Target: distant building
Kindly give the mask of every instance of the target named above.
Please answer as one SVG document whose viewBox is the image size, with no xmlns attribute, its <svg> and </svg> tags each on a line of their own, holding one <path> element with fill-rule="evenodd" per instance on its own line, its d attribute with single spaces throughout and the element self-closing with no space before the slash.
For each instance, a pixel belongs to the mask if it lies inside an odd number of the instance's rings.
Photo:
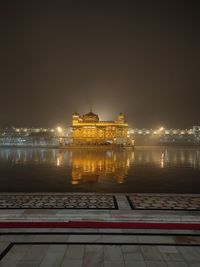
<svg viewBox="0 0 200 267">
<path fill-rule="evenodd" d="M 100 121 L 98 115 L 90 111 L 90 112 L 82 116 L 75 112 L 72 117 L 72 134 L 73 144 L 82 145 L 103 145 L 107 144 L 120 145 L 132 145 L 134 141 L 130 138 L 129 133 L 128 124 L 125 120 L 124 114 L 120 113 L 115 121 Z"/>
<path fill-rule="evenodd" d="M 192 128 L 188 129 L 166 129 L 163 127 L 156 129 L 144 129 L 146 128 L 140 129 L 136 128 L 134 129 L 130 129 L 130 135 L 133 136 L 136 145 L 140 145 L 140 144 L 144 145 L 165 144 L 195 144 L 199 145 L 200 143 L 200 126 L 193 126 Z"/>
</svg>

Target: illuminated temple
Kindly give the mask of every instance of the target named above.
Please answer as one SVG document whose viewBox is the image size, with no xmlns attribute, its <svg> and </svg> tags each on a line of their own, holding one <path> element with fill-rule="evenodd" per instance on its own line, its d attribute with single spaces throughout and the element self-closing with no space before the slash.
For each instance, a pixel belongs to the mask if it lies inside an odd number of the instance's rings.
<svg viewBox="0 0 200 267">
<path fill-rule="evenodd" d="M 120 113 L 115 121 L 101 121 L 98 115 L 90 111 L 90 112 L 81 116 L 75 112 L 72 118 L 72 134 L 73 144 L 80 145 L 107 145 L 105 144 L 124 146 L 133 146 L 133 141 L 130 137 L 129 132 L 128 123 L 126 122 L 124 114 Z"/>
</svg>

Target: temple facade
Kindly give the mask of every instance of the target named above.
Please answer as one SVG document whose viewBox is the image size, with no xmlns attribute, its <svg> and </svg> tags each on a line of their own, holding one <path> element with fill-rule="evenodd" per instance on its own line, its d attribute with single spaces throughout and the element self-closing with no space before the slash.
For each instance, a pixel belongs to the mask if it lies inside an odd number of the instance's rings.
<svg viewBox="0 0 200 267">
<path fill-rule="evenodd" d="M 100 121 L 99 116 L 91 111 L 90 112 L 81 116 L 75 112 L 72 117 L 72 136 L 73 144 L 82 145 L 104 145 L 108 144 L 126 146 L 133 146 L 133 141 L 130 137 L 129 132 L 128 123 L 126 122 L 124 114 L 120 113 L 115 121 Z"/>
</svg>

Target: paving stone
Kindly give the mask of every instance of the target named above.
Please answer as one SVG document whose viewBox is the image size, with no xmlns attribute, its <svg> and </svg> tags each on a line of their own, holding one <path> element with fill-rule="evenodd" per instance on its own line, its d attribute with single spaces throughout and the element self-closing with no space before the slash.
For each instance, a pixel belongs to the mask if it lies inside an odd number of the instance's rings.
<svg viewBox="0 0 200 267">
<path fill-rule="evenodd" d="M 175 241 L 175 242 L 181 244 L 179 243 L 186 244 L 193 244 L 197 243 L 200 244 L 200 236 L 175 236 L 173 237 Z"/>
<path fill-rule="evenodd" d="M 184 259 L 181 253 L 179 253 L 179 252 L 175 246 L 157 246 L 157 247 L 161 253 L 164 260 L 169 261 L 183 261 Z"/>
<path fill-rule="evenodd" d="M 47 252 L 49 248 L 49 245 L 32 245 L 28 247 L 30 248 L 28 249 L 21 259 L 24 261 L 34 261 L 36 258 L 39 262 L 40 261 L 43 259 Z M 27 246 L 25 245 L 17 245 L 17 246 L 15 245 L 14 247 L 21 247 L 21 251 L 22 250 Z"/>
<path fill-rule="evenodd" d="M 60 235 L 54 235 L 48 234 L 50 235 L 38 235 L 32 236 L 32 241 L 35 242 L 67 242 L 69 237 L 69 235 L 64 235 L 66 234 Z"/>
<path fill-rule="evenodd" d="M 119 242 L 124 243 L 122 242 L 127 243 L 133 243 L 138 242 L 138 237 L 133 235 L 134 236 L 130 235 L 131 236 L 126 235 L 122 236 L 124 235 L 115 235 L 117 236 L 113 235 L 114 236 L 108 235 L 102 235 L 102 241 L 105 242 L 121 243 Z"/>
<path fill-rule="evenodd" d="M 50 245 L 40 265 L 40 267 L 55 267 L 60 266 L 63 260 L 63 258 L 67 248 L 67 245 Z"/>
<path fill-rule="evenodd" d="M 71 259 L 82 260 L 83 259 L 84 251 L 84 245 L 68 245 L 68 247 L 64 256 L 64 259 L 63 260 L 67 259 Z"/>
<path fill-rule="evenodd" d="M 0 245 L 0 254 L 6 249 L 10 242 L 1 242 Z"/>
<path fill-rule="evenodd" d="M 200 262 L 194 262 L 192 263 L 188 263 L 188 266 L 191 267 L 199 267 L 200 266 Z"/>
<path fill-rule="evenodd" d="M 167 261 L 168 266 L 171 267 L 188 267 L 188 264 L 186 262 L 182 261 L 177 262 L 171 261 Z"/>
<path fill-rule="evenodd" d="M 168 267 L 167 263 L 163 261 L 145 261 L 146 267 Z"/>
<path fill-rule="evenodd" d="M 169 246 L 165 245 L 167 246 L 157 246 L 157 247 L 161 253 L 178 253 L 178 251 L 176 247 L 174 246 Z"/>
<path fill-rule="evenodd" d="M 122 195 L 116 197 L 119 209 L 123 209 L 130 210 L 131 208 L 125 196 L 124 195 L 120 196 Z"/>
<path fill-rule="evenodd" d="M 105 246 L 104 247 L 104 261 L 123 261 L 123 256 L 120 246 L 114 245 L 107 245 Z"/>
<path fill-rule="evenodd" d="M 135 262 L 136 261 L 144 261 L 144 260 L 141 250 L 140 246 L 136 245 L 127 245 L 129 246 L 124 245 L 122 246 L 121 247 L 122 251 L 125 262 L 127 261 L 131 261 L 131 260 Z"/>
<path fill-rule="evenodd" d="M 200 254 L 200 246 L 197 247 L 196 245 L 194 248 L 194 251 L 196 251 L 196 253 Z"/>
<path fill-rule="evenodd" d="M 86 242 L 84 243 L 91 242 L 101 242 L 102 240 L 102 236 L 100 235 L 69 235 L 68 242 Z"/>
<path fill-rule="evenodd" d="M 141 246 L 141 250 L 144 258 L 146 260 L 163 260 L 162 256 L 159 250 L 154 246 Z"/>
<path fill-rule="evenodd" d="M 175 241 L 173 237 L 174 236 L 160 236 L 146 235 L 142 236 L 143 235 L 139 236 L 138 237 L 138 241 L 141 243 L 167 243 L 165 244 L 169 243 L 172 244 L 170 243 L 175 243 Z"/>
<path fill-rule="evenodd" d="M 17 261 L 22 259 L 27 252 L 31 247 L 31 245 L 26 245 L 28 246 L 22 245 L 24 246 L 14 246 L 10 249 L 9 253 L 5 255 L 2 261 L 3 262 L 7 260 L 11 260 L 11 261 L 13 260 L 17 262 Z"/>
<path fill-rule="evenodd" d="M 139 261 L 133 260 L 135 261 L 132 260 L 130 261 L 125 261 L 125 266 L 128 267 L 146 267 L 146 263 L 143 261 Z"/>
<path fill-rule="evenodd" d="M 62 263 L 59 267 L 61 266 L 62 267 L 82 267 L 83 262 L 81 261 L 83 260 L 64 259 Z"/>
<path fill-rule="evenodd" d="M 104 267 L 126 267 L 124 262 L 122 261 L 104 261 Z"/>
<path fill-rule="evenodd" d="M 0 263 L 0 267 L 16 267 L 17 265 L 17 261 L 16 260 L 12 260 L 6 259 L 4 258 Z"/>
<path fill-rule="evenodd" d="M 16 267 L 39 267 L 40 265 L 40 261 L 24 261 L 20 260 L 19 262 L 18 260 Z"/>
<path fill-rule="evenodd" d="M 86 245 L 85 247 L 85 251 L 83 261 L 83 267 L 95 267 L 93 266 L 99 267 L 103 267 L 103 246 L 101 245 Z"/>
<path fill-rule="evenodd" d="M 198 261 L 199 263 L 199 267 L 200 265 L 200 255 L 199 251 L 194 248 L 196 247 L 186 247 L 188 246 L 180 247 L 179 245 L 178 249 L 181 254 L 182 254 L 184 259 L 188 262 L 189 262 L 189 263 Z"/>
</svg>

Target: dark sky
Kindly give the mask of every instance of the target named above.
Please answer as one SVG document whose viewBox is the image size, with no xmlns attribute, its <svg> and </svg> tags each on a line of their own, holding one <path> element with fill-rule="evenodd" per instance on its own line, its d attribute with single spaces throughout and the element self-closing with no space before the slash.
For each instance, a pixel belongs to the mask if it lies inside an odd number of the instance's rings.
<svg viewBox="0 0 200 267">
<path fill-rule="evenodd" d="M 128 121 L 132 127 L 156 127 L 161 124 L 167 127 L 189 127 L 200 123 L 200 8 L 195 4 L 199 1 L 170 0 L 106 1 L 101 0 L 89 1 L 85 0 L 79 1 L 44 1 L 28 0 L 24 1 L 0 0 L 0 126 L 7 124 L 19 126 L 36 126 L 53 127 L 59 124 L 70 124 L 71 115 L 74 111 L 85 113 L 92 107 L 94 112 L 99 113 L 101 119 L 114 119 L 119 112 L 124 112 L 127 116 Z"/>
</svg>

